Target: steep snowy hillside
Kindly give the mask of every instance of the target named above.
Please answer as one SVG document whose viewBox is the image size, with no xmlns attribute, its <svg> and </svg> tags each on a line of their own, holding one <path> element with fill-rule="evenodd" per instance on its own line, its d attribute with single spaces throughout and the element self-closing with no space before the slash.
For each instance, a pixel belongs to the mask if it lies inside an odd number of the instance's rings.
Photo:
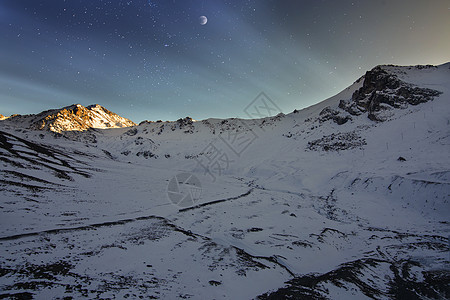
<svg viewBox="0 0 450 300">
<path fill-rule="evenodd" d="M 99 129 L 128 127 L 136 125 L 131 121 L 116 114 L 97 104 L 86 107 L 79 104 L 75 104 L 61 109 L 56 109 L 45 111 L 36 115 L 14 115 L 8 118 L 8 123 L 17 126 L 31 129 L 44 130 L 60 133 L 66 131 L 84 131 L 91 128 L 99 128 Z"/>
<path fill-rule="evenodd" d="M 195 121 L 187 117 L 174 122 L 146 122 L 126 128 L 102 129 L 98 118 L 70 123 L 44 121 L 44 126 L 37 126 L 50 112 L 0 122 L 0 257 L 0 297 L 62 298 L 67 297 L 111 298 L 278 299 L 450 299 L 450 204 L 450 67 L 449 63 L 439 66 L 377 66 L 338 95 L 301 111 L 252 120 L 236 119 Z"/>
</svg>

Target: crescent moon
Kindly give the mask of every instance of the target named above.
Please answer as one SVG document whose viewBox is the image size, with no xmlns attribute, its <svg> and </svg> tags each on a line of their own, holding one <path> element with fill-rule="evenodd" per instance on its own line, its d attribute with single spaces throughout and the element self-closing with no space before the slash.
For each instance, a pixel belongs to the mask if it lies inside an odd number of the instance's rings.
<svg viewBox="0 0 450 300">
<path fill-rule="evenodd" d="M 206 25 L 208 21 L 207 17 L 205 16 L 200 16 L 199 19 L 200 25 Z"/>
</svg>

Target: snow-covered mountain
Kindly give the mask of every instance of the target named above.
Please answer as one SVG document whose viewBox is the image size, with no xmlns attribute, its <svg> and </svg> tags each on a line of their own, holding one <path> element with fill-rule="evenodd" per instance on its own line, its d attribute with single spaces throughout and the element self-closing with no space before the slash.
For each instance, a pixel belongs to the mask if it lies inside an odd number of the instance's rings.
<svg viewBox="0 0 450 300">
<path fill-rule="evenodd" d="M 110 128 L 118 128 L 134 126 L 137 125 L 130 120 L 122 117 L 110 111 L 98 104 L 85 107 L 79 104 L 74 104 L 63 108 L 45 111 L 35 115 L 14 115 L 8 118 L 8 122 L 10 122 L 16 126 L 38 130 L 45 130 L 60 133 L 66 131 L 84 131 L 93 128 L 103 129 Z"/>
<path fill-rule="evenodd" d="M 260 119 L 210 119 L 199 121 L 186 118 L 171 122 L 144 122 L 124 128 L 100 129 L 100 117 L 86 122 L 81 118 L 73 123 L 41 121 L 55 112 L 0 121 L 0 225 L 0 295 L 6 297 L 168 298 L 297 299 L 418 299 L 450 299 L 449 217 L 450 213 L 450 63 L 439 66 L 377 66 L 339 94 L 307 109 Z M 188 196 L 189 203 L 173 204 L 174 196 Z"/>
</svg>

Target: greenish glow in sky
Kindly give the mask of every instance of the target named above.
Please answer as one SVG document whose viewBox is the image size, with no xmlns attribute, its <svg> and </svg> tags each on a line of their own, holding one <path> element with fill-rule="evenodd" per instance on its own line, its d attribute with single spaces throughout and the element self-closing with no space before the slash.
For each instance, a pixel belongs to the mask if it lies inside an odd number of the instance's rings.
<svg viewBox="0 0 450 300">
<path fill-rule="evenodd" d="M 367 70 L 379 64 L 440 64 L 450 61 L 448 32 L 450 28 L 450 5 L 448 1 L 394 0 L 339 1 L 333 0 L 171 0 L 130 0 L 126 1 L 92 0 L 43 1 L 39 0 L 1 0 L 0 6 L 0 111 L 3 115 L 34 113 L 75 103 L 86 105 L 97 103 L 136 122 L 144 120 L 173 120 L 186 116 L 201 119 L 212 117 L 246 117 L 242 110 L 261 92 L 265 92 L 286 113 L 309 106 L 337 93 L 352 83 Z M 199 17 L 205 15 L 209 21 L 204 25 L 200 24 Z"/>
</svg>

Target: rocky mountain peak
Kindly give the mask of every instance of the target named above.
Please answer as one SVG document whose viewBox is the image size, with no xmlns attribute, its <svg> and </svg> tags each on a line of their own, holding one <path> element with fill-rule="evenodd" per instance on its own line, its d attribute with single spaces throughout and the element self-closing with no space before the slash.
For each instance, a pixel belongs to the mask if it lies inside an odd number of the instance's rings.
<svg viewBox="0 0 450 300">
<path fill-rule="evenodd" d="M 356 116 L 364 113 L 368 113 L 368 118 L 374 121 L 385 121 L 388 117 L 388 111 L 394 108 L 405 108 L 409 105 L 416 105 L 430 101 L 435 97 L 441 94 L 442 92 L 426 88 L 419 87 L 401 80 L 395 71 L 401 67 L 389 66 L 378 66 L 367 72 L 363 77 L 363 86 L 354 92 L 350 101 L 340 100 L 339 107 L 351 115 Z M 415 68 L 419 70 L 430 67 L 428 66 L 416 66 Z"/>
<path fill-rule="evenodd" d="M 136 124 L 130 120 L 122 117 L 110 111 L 98 104 L 92 105 L 85 107 L 80 104 L 75 104 L 61 108 L 45 111 L 35 115 L 19 116 L 9 118 L 12 123 L 25 123 L 29 129 L 53 131 L 60 133 L 66 131 L 84 131 L 93 128 L 101 129 L 114 128 L 118 128 L 135 126 Z"/>
</svg>

